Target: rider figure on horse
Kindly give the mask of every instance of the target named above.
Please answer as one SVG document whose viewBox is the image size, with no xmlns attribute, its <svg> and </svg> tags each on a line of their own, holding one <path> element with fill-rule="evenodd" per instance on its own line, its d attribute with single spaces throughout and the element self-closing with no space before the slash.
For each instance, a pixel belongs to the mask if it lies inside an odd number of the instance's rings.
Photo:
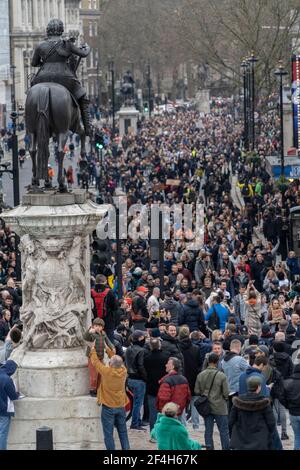
<svg viewBox="0 0 300 470">
<path fill-rule="evenodd" d="M 31 65 L 34 67 L 41 67 L 34 77 L 31 84 L 33 86 L 39 83 L 48 82 L 54 82 L 62 85 L 67 88 L 77 101 L 79 105 L 86 135 L 90 135 L 91 131 L 91 125 L 89 111 L 89 101 L 86 97 L 86 92 L 79 81 L 76 75 L 76 71 L 70 65 L 71 60 L 76 56 L 82 58 L 86 58 L 90 52 L 90 47 L 87 45 L 78 48 L 71 39 L 64 39 L 61 37 L 64 31 L 64 25 L 62 21 L 57 19 L 52 19 L 47 26 L 47 39 L 37 45 L 34 52 Z"/>
</svg>

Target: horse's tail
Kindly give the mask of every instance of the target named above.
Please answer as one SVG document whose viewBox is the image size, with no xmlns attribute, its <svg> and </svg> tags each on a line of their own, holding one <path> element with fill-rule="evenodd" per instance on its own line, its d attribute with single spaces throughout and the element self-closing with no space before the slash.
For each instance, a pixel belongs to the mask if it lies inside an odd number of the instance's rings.
<svg viewBox="0 0 300 470">
<path fill-rule="evenodd" d="M 50 94 L 50 89 L 46 86 L 41 88 L 38 95 L 37 112 L 37 149 L 38 147 L 37 156 L 37 179 L 47 179 L 48 175 L 48 168 L 49 146 L 50 131 L 49 128 L 49 116 Z"/>
</svg>

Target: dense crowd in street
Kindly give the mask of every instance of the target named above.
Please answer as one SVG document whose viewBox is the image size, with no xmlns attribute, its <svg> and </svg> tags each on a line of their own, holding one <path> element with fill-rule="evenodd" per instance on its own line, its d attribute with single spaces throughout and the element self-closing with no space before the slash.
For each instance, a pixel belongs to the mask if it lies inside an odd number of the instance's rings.
<svg viewBox="0 0 300 470">
<path fill-rule="evenodd" d="M 151 254 L 149 240 L 128 238 L 122 242 L 122 297 L 118 298 L 118 282 L 116 278 L 116 242 L 111 240 L 110 253 L 91 262 L 93 312 L 94 320 L 85 335 L 88 346 L 91 397 L 95 396 L 100 407 L 105 446 L 109 451 L 115 448 L 113 429 L 117 427 L 122 449 L 130 449 L 125 416 L 131 411 L 130 430 L 147 436 L 161 450 L 178 450 L 201 449 L 200 442 L 189 438 L 187 423 L 191 422 L 194 430 L 198 431 L 201 421 L 205 426 L 205 448 L 214 449 L 214 424 L 216 424 L 223 449 L 266 450 L 282 450 L 282 441 L 294 438 L 294 448 L 300 451 L 300 359 L 296 344 L 300 337 L 300 264 L 296 253 L 288 251 L 286 222 L 291 206 L 300 205 L 299 180 L 292 183 L 282 192 L 266 172 L 264 156 L 278 152 L 278 134 L 272 118 L 261 119 L 258 143 L 259 158 L 254 162 L 243 152 L 242 125 L 234 119 L 225 106 L 201 117 L 196 111 L 167 113 L 139 123 L 137 136 L 125 136 L 119 144 L 110 139 L 104 150 L 105 180 L 100 178 L 100 165 L 95 155 L 89 154 L 90 181 L 96 184 L 101 201 L 110 202 L 117 188 L 126 195 L 128 206 L 139 203 L 147 209 L 153 204 L 194 204 L 193 223 L 196 219 L 197 202 L 205 205 L 205 229 L 203 245 L 197 250 L 188 250 L 188 235 L 182 228 L 172 225 L 170 239 L 164 241 L 164 289 L 160 290 L 159 263 Z M 22 302 L 21 294 L 14 281 L 15 246 L 13 233 L 4 225 L 0 232 L 2 277 L 0 339 L 5 342 L 0 351 L 0 362 L 8 361 L 0 370 L 0 418 L 11 418 L 5 409 L 2 381 L 12 372 L 9 355 L 19 342 L 19 308 Z M 245 206 L 240 208 L 233 198 L 232 176 L 236 176 Z M 5 448 L 8 430 L 4 425 L 0 429 L 0 447 Z M 256 237 L 253 229 L 261 226 L 264 236 Z M 290 419 L 294 436 L 288 435 L 287 424 Z"/>
</svg>

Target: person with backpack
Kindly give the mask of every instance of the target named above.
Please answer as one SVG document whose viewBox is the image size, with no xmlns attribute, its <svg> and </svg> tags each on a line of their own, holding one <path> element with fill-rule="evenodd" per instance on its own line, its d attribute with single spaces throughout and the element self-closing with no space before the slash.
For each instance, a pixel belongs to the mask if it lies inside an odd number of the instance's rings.
<svg viewBox="0 0 300 470">
<path fill-rule="evenodd" d="M 212 331 L 219 329 L 223 332 L 225 331 L 225 326 L 228 319 L 229 314 L 229 310 L 225 306 L 221 304 L 222 299 L 220 294 L 213 298 L 212 305 L 205 316 L 205 320 L 207 323 L 208 328 Z"/>
<path fill-rule="evenodd" d="M 105 328 L 108 339 L 114 344 L 114 333 L 115 325 L 116 313 L 118 309 L 118 303 L 116 298 L 113 292 L 107 285 L 107 278 L 101 274 L 96 276 L 96 283 L 95 288 L 91 290 L 91 295 L 94 302 L 94 316 L 103 319 L 105 322 Z"/>
</svg>

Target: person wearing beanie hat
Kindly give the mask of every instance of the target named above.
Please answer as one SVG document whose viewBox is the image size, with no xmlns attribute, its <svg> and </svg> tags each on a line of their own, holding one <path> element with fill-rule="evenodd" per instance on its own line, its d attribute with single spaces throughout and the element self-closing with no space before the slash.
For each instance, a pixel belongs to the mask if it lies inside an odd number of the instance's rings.
<svg viewBox="0 0 300 470">
<path fill-rule="evenodd" d="M 145 297 L 147 296 L 148 290 L 145 286 L 140 286 L 136 289 L 136 293 L 133 297 L 132 304 L 132 313 L 131 311 L 132 325 L 133 329 L 145 330 L 146 326 L 145 325 L 149 318 Z"/>
<path fill-rule="evenodd" d="M 300 450 L 300 363 L 294 366 L 294 371 L 290 378 L 284 381 L 284 391 L 283 395 L 280 400 L 283 406 L 289 410 L 290 420 L 294 435 L 294 450 Z"/>
<path fill-rule="evenodd" d="M 115 325 L 115 319 L 116 313 L 118 309 L 118 303 L 116 298 L 113 292 L 107 285 L 107 278 L 101 274 L 96 275 L 96 284 L 94 289 L 91 289 L 91 296 L 93 300 L 94 306 L 93 310 L 94 316 L 104 320 L 105 324 L 106 334 L 112 344 L 114 340 L 113 336 Z"/>
<path fill-rule="evenodd" d="M 229 418 L 229 427 L 231 436 L 230 443 L 230 447 L 235 450 L 269 450 L 273 449 L 273 445 L 272 436 L 276 429 L 276 424 L 274 415 L 270 403 L 270 399 L 261 395 L 262 385 L 262 377 L 257 375 L 251 375 L 247 381 L 247 390 L 246 394 L 237 396 L 233 398 L 233 404 Z"/>
<path fill-rule="evenodd" d="M 160 338 L 161 334 L 159 328 L 153 328 L 151 331 L 151 337 L 154 338 Z"/>
</svg>

